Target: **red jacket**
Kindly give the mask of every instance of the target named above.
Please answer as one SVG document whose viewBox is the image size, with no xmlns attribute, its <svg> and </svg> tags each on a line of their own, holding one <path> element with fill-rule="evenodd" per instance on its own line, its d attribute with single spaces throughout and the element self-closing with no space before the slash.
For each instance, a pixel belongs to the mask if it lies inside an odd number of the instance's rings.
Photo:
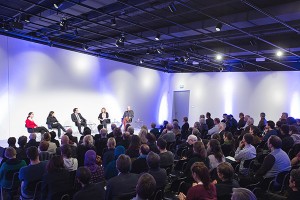
<svg viewBox="0 0 300 200">
<path fill-rule="evenodd" d="M 34 123 L 35 122 L 28 119 L 26 119 L 25 124 L 26 127 L 29 128 L 34 128 L 38 126 Z"/>
</svg>

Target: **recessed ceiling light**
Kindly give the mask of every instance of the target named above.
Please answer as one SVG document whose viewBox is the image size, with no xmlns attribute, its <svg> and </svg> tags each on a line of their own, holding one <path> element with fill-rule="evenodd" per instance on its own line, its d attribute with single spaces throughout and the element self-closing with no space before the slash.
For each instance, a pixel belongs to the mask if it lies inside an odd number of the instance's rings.
<svg viewBox="0 0 300 200">
<path fill-rule="evenodd" d="M 216 56 L 216 60 L 222 60 L 223 58 L 224 57 L 220 54 L 217 54 Z"/>
<path fill-rule="evenodd" d="M 276 55 L 279 57 L 283 56 L 283 52 L 281 50 L 277 50 Z"/>
</svg>

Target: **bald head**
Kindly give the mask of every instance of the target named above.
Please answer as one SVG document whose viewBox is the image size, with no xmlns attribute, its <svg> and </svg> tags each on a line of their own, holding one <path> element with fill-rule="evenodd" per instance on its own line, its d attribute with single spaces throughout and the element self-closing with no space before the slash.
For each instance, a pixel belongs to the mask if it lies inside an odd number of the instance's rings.
<svg viewBox="0 0 300 200">
<path fill-rule="evenodd" d="M 63 135 L 61 138 L 61 144 L 64 145 L 69 144 L 69 137 L 67 135 Z"/>
</svg>

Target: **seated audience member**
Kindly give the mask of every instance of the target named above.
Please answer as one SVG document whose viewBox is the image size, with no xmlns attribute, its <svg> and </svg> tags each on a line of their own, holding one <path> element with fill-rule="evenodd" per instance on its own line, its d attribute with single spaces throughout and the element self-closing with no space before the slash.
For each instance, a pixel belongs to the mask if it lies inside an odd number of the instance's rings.
<svg viewBox="0 0 300 200">
<path fill-rule="evenodd" d="M 131 133 L 129 134 L 132 135 L 134 134 L 134 127 L 133 126 L 129 126 L 127 129 L 127 132 Z"/>
<path fill-rule="evenodd" d="M 9 137 L 7 141 L 8 145 L 8 146 L 13 148 L 17 151 L 18 148 L 16 146 L 16 138 L 14 137 Z"/>
<path fill-rule="evenodd" d="M 216 188 L 218 199 L 227 200 L 227 199 L 230 200 L 231 198 L 232 189 L 240 187 L 238 182 L 237 181 L 233 179 L 234 174 L 234 170 L 230 163 L 225 162 L 220 164 L 219 164 L 217 168 L 217 171 L 219 178 L 221 181 L 216 184 Z"/>
<path fill-rule="evenodd" d="M 66 132 L 67 133 L 63 134 L 69 137 L 69 143 L 70 145 L 77 146 L 78 144 L 78 140 L 76 136 L 75 138 L 72 134 L 73 132 L 71 128 L 69 128 L 69 130 L 68 128 Z"/>
<path fill-rule="evenodd" d="M 103 167 L 98 165 L 97 162 L 97 156 L 95 151 L 93 150 L 88 150 L 85 154 L 84 166 L 90 170 L 91 174 L 91 183 L 98 183 L 102 181 L 104 181 L 104 171 Z"/>
<path fill-rule="evenodd" d="M 78 166 L 81 167 L 79 166 L 84 166 L 84 159 L 86 151 L 91 150 L 97 151 L 96 150 L 96 149 L 94 145 L 94 141 L 92 136 L 90 135 L 85 135 L 83 139 L 83 143 L 77 147 L 77 152 Z"/>
<path fill-rule="evenodd" d="M 188 117 L 184 117 L 183 120 L 183 124 L 181 128 L 181 135 L 182 139 L 187 139 L 188 135 L 188 131 L 190 126 L 189 125 L 188 121 Z"/>
<path fill-rule="evenodd" d="M 51 154 L 47 151 L 49 147 L 49 143 L 45 141 L 41 141 L 39 147 L 39 158 L 41 161 L 50 160 L 53 154 Z"/>
<path fill-rule="evenodd" d="M 129 146 L 127 150 L 126 151 L 126 155 L 127 155 L 131 158 L 137 158 L 139 155 L 139 150 L 141 145 L 141 141 L 140 137 L 136 135 L 132 135 L 131 137 L 131 141 Z"/>
<path fill-rule="evenodd" d="M 172 123 L 173 127 L 173 132 L 175 135 L 176 136 L 181 135 L 181 132 L 180 127 L 177 121 L 175 121 Z"/>
<path fill-rule="evenodd" d="M 148 132 L 149 131 L 145 129 L 141 129 L 138 135 L 140 137 L 142 145 L 143 144 L 147 144 L 148 140 L 147 141 L 146 135 Z"/>
<path fill-rule="evenodd" d="M 283 150 L 288 153 L 288 151 L 292 148 L 294 144 L 294 140 L 293 139 L 289 133 L 289 126 L 285 124 L 284 124 L 280 127 L 279 131 L 280 129 L 280 134 L 278 136 L 281 138 L 282 142 L 282 150 Z"/>
<path fill-rule="evenodd" d="M 245 176 L 249 175 L 248 174 L 247 172 L 248 172 L 247 168 L 244 167 L 244 164 L 246 160 L 251 160 L 255 158 L 256 156 L 256 150 L 254 146 L 252 144 L 253 140 L 253 136 L 249 133 L 247 133 L 243 136 L 243 140 L 240 143 L 235 153 L 235 157 L 234 157 L 237 162 L 240 162 L 239 173 Z"/>
<path fill-rule="evenodd" d="M 244 113 L 240 112 L 242 113 L 239 113 L 239 119 L 240 117 L 238 124 L 237 125 L 237 129 L 240 130 L 244 127 L 246 123 Z"/>
<path fill-rule="evenodd" d="M 235 142 L 233 138 L 233 136 L 231 132 L 225 132 L 223 136 L 224 142 L 221 146 L 222 152 L 223 152 L 225 157 L 230 156 L 232 156 L 232 152 L 236 151 L 235 150 L 234 142 Z"/>
<path fill-rule="evenodd" d="M 147 200 L 151 198 L 153 196 L 156 189 L 156 182 L 154 178 L 151 174 L 145 173 L 143 175 L 142 174 L 138 180 L 138 182 L 136 188 L 136 193 L 137 193 L 135 198 L 132 199 L 134 200 Z"/>
<path fill-rule="evenodd" d="M 114 160 L 112 161 L 106 166 L 105 171 L 105 179 L 107 180 L 118 175 L 118 171 L 116 167 L 116 161 L 120 155 L 125 153 L 125 148 L 122 146 L 117 146 L 114 151 Z"/>
<path fill-rule="evenodd" d="M 107 183 L 106 195 L 105 199 L 108 200 L 112 200 L 117 198 L 125 194 L 132 193 L 136 191 L 136 186 L 138 181 L 139 175 L 130 173 L 131 163 L 130 157 L 122 154 L 118 158 L 116 162 L 116 167 L 119 172 L 118 176 L 111 178 Z"/>
<path fill-rule="evenodd" d="M 298 153 L 293 159 L 292 157 L 291 164 L 293 166 L 298 166 L 300 162 L 300 152 L 298 152 Z"/>
<path fill-rule="evenodd" d="M 35 186 L 35 184 L 39 181 L 41 181 L 44 174 L 46 170 L 47 161 L 41 162 L 40 161 L 37 147 L 33 146 L 27 148 L 26 153 L 30 161 L 30 165 L 21 168 L 19 172 L 19 180 L 22 182 L 21 187 L 21 193 L 23 197 L 32 198 L 34 194 Z"/>
<path fill-rule="evenodd" d="M 129 149 L 128 148 L 130 144 L 130 140 L 131 136 L 129 132 L 128 131 L 122 134 L 122 139 L 120 143 L 120 145 L 124 147 L 125 149 Z"/>
<path fill-rule="evenodd" d="M 300 169 L 293 169 L 290 174 L 290 178 L 289 183 L 290 190 L 288 192 L 287 199 L 290 200 L 297 200 L 299 199 L 300 191 Z"/>
<path fill-rule="evenodd" d="M 77 158 L 77 153 L 76 155 L 77 147 L 75 146 L 70 144 L 70 140 L 68 136 L 67 135 L 63 135 L 61 138 L 61 146 L 56 148 L 56 155 L 61 155 L 61 147 L 65 145 L 69 145 L 71 149 L 71 157 L 73 158 Z"/>
<path fill-rule="evenodd" d="M 42 188 L 42 199 L 52 200 L 53 199 L 60 199 L 62 195 L 70 192 L 72 188 L 73 184 L 69 175 L 69 172 L 64 168 L 64 164 L 62 156 L 58 156 L 54 155 L 50 160 L 47 165 L 45 174 L 43 177 Z"/>
<path fill-rule="evenodd" d="M 101 155 L 99 156 L 103 157 L 103 152 L 106 147 L 108 138 L 107 137 L 107 129 L 103 128 L 99 130 L 99 137 L 96 137 L 96 134 L 95 137 L 95 144 L 97 155 Z"/>
<path fill-rule="evenodd" d="M 216 168 L 220 163 L 225 162 L 225 158 L 221 149 L 221 147 L 219 141 L 215 139 L 211 139 L 208 144 L 207 146 L 207 150 L 208 156 L 210 163 L 210 170 L 212 170 Z"/>
<path fill-rule="evenodd" d="M 61 156 L 63 157 L 64 167 L 66 169 L 70 172 L 71 171 L 76 171 L 78 167 L 78 161 L 77 159 L 72 157 L 72 153 L 70 145 L 66 144 L 68 145 L 63 145 L 61 148 Z"/>
<path fill-rule="evenodd" d="M 206 118 L 206 124 L 208 125 L 208 129 L 211 129 L 214 125 L 214 121 L 211 117 L 211 113 L 207 112 L 206 115 L 207 120 Z"/>
<path fill-rule="evenodd" d="M 267 123 L 265 127 L 265 134 L 262 141 L 265 142 L 267 142 L 269 137 L 272 135 L 277 135 L 277 131 L 275 129 L 275 123 L 273 121 L 269 120 L 268 122 L 267 120 Z"/>
<path fill-rule="evenodd" d="M 84 143 L 83 142 L 83 140 L 84 136 L 91 135 L 92 132 L 90 128 L 88 127 L 84 127 L 83 132 L 80 138 L 79 143 L 80 144 Z"/>
<path fill-rule="evenodd" d="M 26 147 L 26 149 L 32 146 L 38 147 L 39 146 L 39 142 L 36 141 L 36 133 L 30 133 L 29 138 L 29 140 L 25 147 Z"/>
<path fill-rule="evenodd" d="M 4 156 L 8 159 L 1 165 L 0 170 L 0 186 L 4 188 L 8 188 L 10 187 L 12 183 L 12 179 L 6 178 L 6 176 L 13 177 L 13 174 L 17 172 L 19 172 L 20 168 L 26 166 L 26 162 L 24 160 L 20 160 L 16 158 L 16 154 L 17 154 L 16 150 L 12 147 L 9 147 L 5 149 L 5 151 Z"/>
<path fill-rule="evenodd" d="M 134 173 L 139 174 L 143 172 L 147 172 L 148 170 L 148 166 L 146 160 L 146 158 L 150 150 L 149 146 L 146 144 L 142 144 L 140 148 L 140 156 L 135 160 L 132 163 L 131 173 Z"/>
<path fill-rule="evenodd" d="M 162 134 L 161 134 L 160 138 L 164 139 L 167 143 L 169 143 L 176 142 L 176 138 L 174 132 L 172 131 L 173 127 L 173 125 L 169 123 L 168 125 L 167 123 L 166 129 L 166 133 Z"/>
<path fill-rule="evenodd" d="M 249 128 L 249 132 L 253 137 L 253 141 L 252 145 L 256 147 L 260 144 L 261 140 L 259 137 L 259 136 L 261 133 L 261 131 L 256 126 L 252 125 L 250 125 Z"/>
<path fill-rule="evenodd" d="M 291 136 L 294 142 L 294 146 L 296 144 L 299 144 L 300 142 L 300 136 L 299 132 L 298 127 L 294 125 L 290 125 L 289 128 L 289 133 Z"/>
<path fill-rule="evenodd" d="M 219 118 L 215 118 L 214 121 L 214 126 L 208 130 L 208 131 L 207 135 L 209 136 L 213 136 L 215 134 L 219 133 L 219 127 L 220 119 Z"/>
<path fill-rule="evenodd" d="M 50 133 L 51 139 L 50 141 L 56 144 L 57 147 L 60 147 L 60 145 L 59 141 L 54 138 L 56 138 L 56 134 L 55 131 L 51 131 Z"/>
<path fill-rule="evenodd" d="M 166 187 L 168 176 L 167 178 L 167 173 L 165 169 L 160 168 L 159 163 L 160 165 L 160 159 L 159 155 L 153 152 L 149 152 L 149 153 L 146 158 L 147 164 L 149 168 L 149 169 L 148 173 L 152 175 L 156 181 L 156 187 L 162 189 Z"/>
<path fill-rule="evenodd" d="M 170 151 L 166 150 L 167 144 L 166 140 L 165 140 L 161 138 L 159 138 L 157 142 L 157 145 L 160 152 L 159 157 L 160 155 L 160 166 L 163 168 L 169 167 L 169 166 L 173 165 L 174 161 L 174 154 Z"/>
<path fill-rule="evenodd" d="M 255 200 L 257 199 L 255 195 L 249 190 L 245 188 L 234 188 L 232 189 L 233 191 L 232 195 L 231 200 Z"/>
<path fill-rule="evenodd" d="M 122 132 L 120 128 L 116 128 L 113 130 L 113 134 L 116 141 L 116 145 L 119 146 L 121 143 L 123 139 L 122 138 Z"/>
<path fill-rule="evenodd" d="M 200 118 L 199 120 L 199 124 L 200 124 L 199 128 L 198 128 L 201 134 L 201 138 L 203 139 L 206 139 L 208 131 L 208 124 L 207 126 L 205 118 Z"/>
<path fill-rule="evenodd" d="M 49 142 L 49 146 L 47 151 L 51 154 L 55 154 L 56 152 L 56 148 L 57 148 L 56 144 L 50 141 L 51 139 L 50 133 L 45 133 L 43 136 L 43 141 L 47 142 L 48 144 Z"/>
<path fill-rule="evenodd" d="M 198 140 L 197 136 L 190 134 L 192 135 L 189 135 L 186 141 L 186 143 L 180 144 L 178 147 L 178 149 L 176 153 L 178 156 L 183 157 L 188 159 L 192 156 L 193 152 L 193 144 L 198 141 Z M 182 152 L 185 151 L 185 153 Z"/>
<path fill-rule="evenodd" d="M 108 138 L 107 143 L 107 148 L 108 148 L 106 152 L 103 155 L 103 166 L 105 169 L 108 164 L 110 162 L 114 160 L 114 153 L 116 145 L 116 142 L 114 138 L 112 137 L 110 138 Z"/>
<path fill-rule="evenodd" d="M 149 147 L 151 152 L 152 151 L 156 153 L 159 153 L 159 151 L 156 144 L 156 139 L 155 135 L 151 133 L 147 133 L 146 137 L 148 141 L 147 144 Z"/>
<path fill-rule="evenodd" d="M 261 118 L 259 122 L 257 127 L 258 127 L 261 132 L 265 130 L 264 129 L 267 123 L 267 119 L 266 121 L 265 116 L 266 116 L 264 112 L 260 113 L 260 118 Z"/>
<path fill-rule="evenodd" d="M 92 174 L 88 168 L 84 167 L 79 167 L 76 172 L 76 179 L 82 187 L 80 191 L 79 191 L 73 196 L 73 200 L 81 200 L 85 199 L 92 200 L 104 200 L 105 196 L 105 191 L 102 185 L 98 183 L 98 184 L 93 183 L 92 178 Z"/>
<path fill-rule="evenodd" d="M 193 177 L 195 182 L 196 182 L 188 191 L 186 196 L 182 193 L 179 194 L 179 198 L 180 200 L 199 199 L 206 199 L 217 200 L 217 196 L 216 189 L 215 185 L 210 182 L 209 170 L 208 169 L 203 162 L 197 162 L 192 165 L 191 169 L 192 177 Z"/>
<path fill-rule="evenodd" d="M 193 144 L 193 153 L 189 160 L 188 161 L 185 169 L 183 174 L 184 174 L 185 177 L 187 177 L 186 182 L 191 184 L 194 181 L 191 172 L 191 167 L 194 163 L 198 162 L 202 162 L 207 166 L 205 167 L 209 167 L 209 160 L 207 156 L 207 152 L 204 145 L 201 141 L 198 141 Z"/>
<path fill-rule="evenodd" d="M 150 133 L 154 134 L 156 138 L 159 138 L 160 134 L 159 130 L 160 129 L 156 128 L 156 123 L 152 122 L 154 123 L 151 123 L 151 128 Z"/>
<path fill-rule="evenodd" d="M 110 137 L 114 137 L 113 130 L 118 127 L 115 125 L 117 124 L 112 123 L 111 126 L 111 130 L 112 132 L 109 133 L 107 137 L 110 138 Z"/>
<path fill-rule="evenodd" d="M 24 160 L 28 166 L 29 162 L 30 163 L 29 159 L 27 158 L 26 151 L 26 147 L 25 147 L 27 143 L 27 137 L 25 136 L 20 136 L 18 139 L 19 148 L 17 150 L 17 158 L 20 160 Z"/>
</svg>

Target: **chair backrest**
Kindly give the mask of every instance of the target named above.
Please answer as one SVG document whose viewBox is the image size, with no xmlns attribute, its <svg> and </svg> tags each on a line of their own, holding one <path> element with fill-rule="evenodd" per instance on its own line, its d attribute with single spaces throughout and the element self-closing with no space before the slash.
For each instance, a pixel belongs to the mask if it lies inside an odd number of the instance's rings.
<svg viewBox="0 0 300 200">
<path fill-rule="evenodd" d="M 286 175 L 289 175 L 289 171 L 284 171 L 279 173 L 278 173 L 275 180 L 277 181 L 275 182 L 281 186 L 283 185 Z"/>
<path fill-rule="evenodd" d="M 69 200 L 70 199 L 70 195 L 69 194 L 65 194 L 63 195 L 62 195 L 60 200 Z"/>
<path fill-rule="evenodd" d="M 18 177 L 19 175 L 19 169 L 17 170 L 11 170 L 7 171 L 7 172 L 4 176 L 5 180 L 11 181 L 11 185 L 9 185 L 11 186 L 4 188 L 9 190 L 16 189 L 19 187 L 20 187 L 21 182 L 20 181 Z"/>
<path fill-rule="evenodd" d="M 246 161 L 245 159 L 243 167 L 245 168 L 249 168 L 250 167 L 250 163 L 253 161 L 252 165 L 254 162 L 254 160 L 255 158 L 247 160 Z"/>
<path fill-rule="evenodd" d="M 118 196 L 117 199 L 120 200 L 130 200 L 136 196 L 136 192 L 134 191 L 135 192 L 125 193 L 123 194 Z"/>
</svg>

